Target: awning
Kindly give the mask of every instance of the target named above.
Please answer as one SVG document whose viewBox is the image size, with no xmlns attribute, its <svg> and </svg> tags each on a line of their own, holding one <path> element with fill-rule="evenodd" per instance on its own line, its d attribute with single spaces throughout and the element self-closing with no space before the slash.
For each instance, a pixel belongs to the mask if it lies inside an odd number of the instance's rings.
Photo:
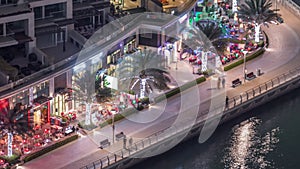
<svg viewBox="0 0 300 169">
<path fill-rule="evenodd" d="M 180 39 L 179 37 L 169 37 L 167 41 L 165 42 L 173 44 L 174 43 Z"/>
<path fill-rule="evenodd" d="M 73 19 L 64 19 L 62 20 L 57 21 L 53 22 L 55 23 L 59 26 L 63 26 L 73 24 L 77 22 Z"/>
<path fill-rule="evenodd" d="M 33 102 L 38 104 L 42 104 L 50 100 L 50 98 L 44 96 L 41 96 L 37 97 L 37 98 L 33 100 Z"/>
<path fill-rule="evenodd" d="M 127 37 L 129 38 L 124 39 L 124 43 L 125 45 L 131 41 L 136 38 L 136 35 L 132 35 L 132 36 Z"/>
<path fill-rule="evenodd" d="M 16 33 L 18 34 L 14 34 L 12 37 L 17 41 L 18 41 L 19 44 L 23 44 L 23 43 L 32 41 L 34 40 L 30 39 L 32 38 L 22 33 Z"/>
<path fill-rule="evenodd" d="M 72 92 L 72 89 L 71 88 L 67 88 L 59 87 L 60 88 L 56 88 L 55 91 L 56 94 L 61 94 L 59 95 L 67 94 Z"/>
<path fill-rule="evenodd" d="M 51 25 L 49 26 L 37 28 L 35 30 L 36 35 L 46 34 L 51 33 L 56 33 L 64 31 L 61 29 L 56 25 Z"/>
</svg>

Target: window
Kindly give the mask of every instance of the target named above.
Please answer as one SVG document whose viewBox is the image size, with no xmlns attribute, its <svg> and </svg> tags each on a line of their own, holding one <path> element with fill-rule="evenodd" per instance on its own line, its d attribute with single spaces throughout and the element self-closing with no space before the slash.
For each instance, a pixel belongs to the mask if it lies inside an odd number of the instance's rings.
<svg viewBox="0 0 300 169">
<path fill-rule="evenodd" d="M 51 17 L 56 18 L 65 17 L 66 15 L 66 3 L 59 3 L 57 4 L 49 5 L 45 6 L 45 17 Z"/>
<path fill-rule="evenodd" d="M 2 0 L 0 1 L 1 5 L 9 4 L 13 4 L 13 0 Z"/>
<path fill-rule="evenodd" d="M 111 61 L 112 59 L 111 55 L 108 55 L 107 58 L 107 64 L 109 64 L 113 61 Z"/>
<path fill-rule="evenodd" d="M 0 24 L 0 36 L 2 36 L 4 32 L 3 31 L 3 24 Z"/>
<path fill-rule="evenodd" d="M 24 32 L 25 22 L 25 20 L 21 20 L 19 21 L 18 21 L 6 23 L 7 24 L 6 27 L 6 33 L 9 35 L 10 34 Z"/>
<path fill-rule="evenodd" d="M 35 7 L 34 10 L 35 19 L 41 19 L 43 17 L 42 14 L 42 7 Z"/>
</svg>

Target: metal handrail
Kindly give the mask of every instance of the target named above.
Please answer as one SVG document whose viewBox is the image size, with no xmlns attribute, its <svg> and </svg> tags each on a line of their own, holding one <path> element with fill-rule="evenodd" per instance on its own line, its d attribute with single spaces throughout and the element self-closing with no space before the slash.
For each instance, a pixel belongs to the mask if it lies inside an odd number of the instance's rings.
<svg viewBox="0 0 300 169">
<path fill-rule="evenodd" d="M 277 87 L 283 83 L 281 82 L 285 82 L 290 81 L 296 78 L 299 78 L 300 74 L 300 68 L 296 68 L 292 70 L 277 76 L 266 82 L 256 86 L 242 93 L 241 95 L 235 96 L 229 99 L 229 107 L 225 111 L 229 111 L 234 108 L 238 106 L 255 98 L 260 95 Z M 195 125 L 209 119 L 206 119 L 200 118 L 204 116 L 198 116 L 195 124 L 186 123 L 182 126 L 177 126 L 175 132 L 170 132 L 171 134 L 170 135 L 166 135 L 166 131 L 170 130 L 170 128 L 162 129 L 151 135 L 150 135 L 144 139 L 138 141 L 133 145 L 142 145 L 141 149 L 138 148 L 141 146 L 136 146 L 137 148 L 133 150 L 127 155 L 123 155 L 124 149 L 119 150 L 112 154 L 122 154 L 120 159 L 115 161 L 116 162 L 142 150 L 145 148 L 157 143 L 170 137 L 182 132 L 187 129 L 189 129 Z M 211 111 L 215 111 L 214 110 L 210 110 L 208 109 L 199 114 L 206 115 Z M 277 79 L 284 76 L 287 76 L 291 78 L 285 78 L 284 81 L 280 81 Z M 222 104 L 223 105 L 216 106 L 215 110 L 216 109 L 224 108 L 224 113 L 225 109 L 224 105 Z M 101 158 L 100 161 L 107 164 L 107 158 Z M 260 89 L 259 91 L 255 93 L 253 97 L 249 97 L 249 96 L 254 93 L 251 93 L 258 90 L 256 89 Z M 85 166 L 81 168 L 89 168 L 90 165 Z M 239 99 L 243 99 L 240 103 Z M 212 117 L 205 117 L 208 118 L 214 118 Z M 246 99 L 244 98 L 248 95 Z M 100 167 L 103 168 L 104 166 Z M 267 85 L 272 85 L 270 86 Z M 267 88 L 265 87 L 268 86 Z"/>
</svg>

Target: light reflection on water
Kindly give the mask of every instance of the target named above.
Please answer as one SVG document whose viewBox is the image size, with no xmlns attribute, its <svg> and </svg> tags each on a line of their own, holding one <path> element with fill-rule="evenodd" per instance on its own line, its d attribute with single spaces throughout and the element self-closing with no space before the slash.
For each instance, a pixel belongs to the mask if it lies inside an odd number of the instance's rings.
<svg viewBox="0 0 300 169">
<path fill-rule="evenodd" d="M 224 164 L 224 168 L 233 169 L 249 169 L 258 168 L 262 169 L 269 168 L 273 168 L 274 164 L 266 159 L 267 154 L 272 151 L 273 151 L 276 145 L 279 141 L 278 135 L 279 131 L 279 127 L 271 129 L 271 131 L 267 132 L 263 135 L 259 135 L 259 130 L 262 122 L 263 121 L 255 117 L 254 117 L 242 122 L 234 127 L 233 127 L 232 131 L 232 135 L 230 139 L 229 144 L 227 148 L 225 148 L 225 154 L 222 161 Z"/>
</svg>

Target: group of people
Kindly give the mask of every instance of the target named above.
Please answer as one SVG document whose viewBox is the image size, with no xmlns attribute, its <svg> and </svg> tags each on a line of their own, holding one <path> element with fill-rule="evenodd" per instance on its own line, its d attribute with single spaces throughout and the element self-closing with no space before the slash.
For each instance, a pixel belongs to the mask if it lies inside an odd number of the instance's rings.
<svg viewBox="0 0 300 169">
<path fill-rule="evenodd" d="M 218 80 L 217 84 L 217 88 L 220 89 L 221 85 L 222 82 L 222 88 L 225 88 L 225 84 L 226 82 L 224 76 L 223 78 L 219 77 Z"/>
</svg>

